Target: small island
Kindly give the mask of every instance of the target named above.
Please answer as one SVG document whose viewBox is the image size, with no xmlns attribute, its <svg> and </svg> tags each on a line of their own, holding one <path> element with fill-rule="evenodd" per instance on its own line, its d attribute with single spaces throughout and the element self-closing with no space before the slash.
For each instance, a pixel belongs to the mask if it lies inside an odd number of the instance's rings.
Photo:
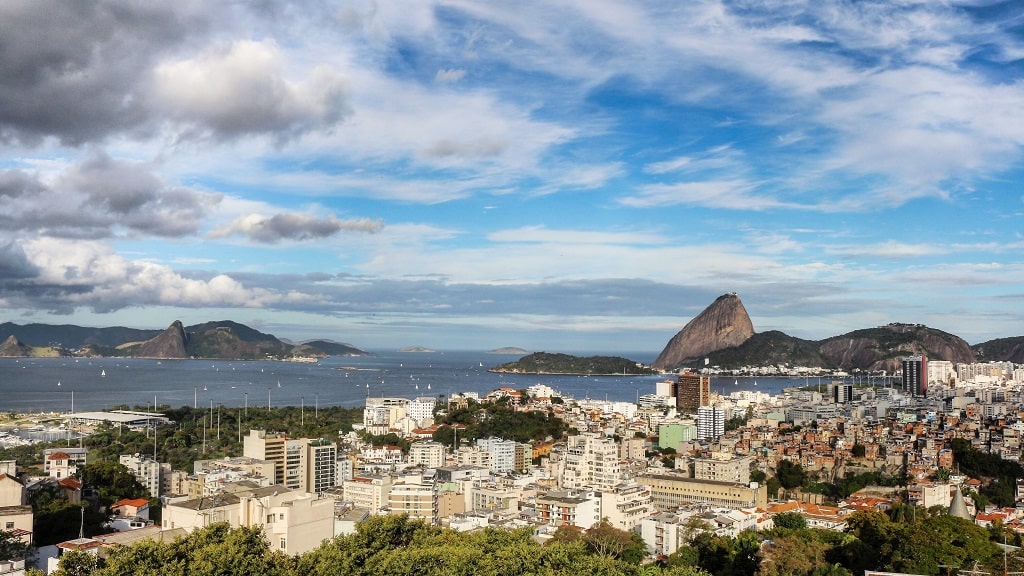
<svg viewBox="0 0 1024 576">
<path fill-rule="evenodd" d="M 409 353 L 432 353 L 436 350 L 420 346 L 410 346 L 408 347 L 399 348 L 398 352 Z"/>
<path fill-rule="evenodd" d="M 494 349 L 487 352 L 488 354 L 505 355 L 523 355 L 528 354 L 528 351 L 521 348 L 515 347 L 503 347 Z"/>
<path fill-rule="evenodd" d="M 606 356 L 578 357 L 566 354 L 539 352 L 525 356 L 517 361 L 502 364 L 490 370 L 490 372 L 527 374 L 612 376 L 617 375 L 638 375 L 657 374 L 658 372 L 643 364 L 626 358 Z"/>
</svg>

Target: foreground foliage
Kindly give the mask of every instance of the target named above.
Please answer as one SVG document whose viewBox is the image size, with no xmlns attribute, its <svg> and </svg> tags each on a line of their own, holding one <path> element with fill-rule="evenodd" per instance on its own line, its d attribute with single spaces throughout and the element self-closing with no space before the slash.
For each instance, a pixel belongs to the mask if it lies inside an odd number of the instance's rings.
<svg viewBox="0 0 1024 576">
<path fill-rule="evenodd" d="M 336 538 L 305 554 L 294 557 L 270 549 L 259 527 L 231 529 L 225 524 L 217 524 L 171 542 L 144 542 L 133 546 L 114 549 L 106 559 L 98 563 L 87 553 L 65 553 L 56 576 L 203 575 L 285 576 L 400 575 L 445 576 L 462 575 L 494 576 L 532 574 L 577 576 L 582 573 L 597 576 L 709 576 L 706 572 L 691 566 L 645 566 L 617 557 L 607 545 L 607 530 L 602 531 L 589 542 L 585 539 L 541 545 L 531 539 L 531 529 L 509 530 L 489 528 L 475 533 L 463 533 L 431 526 L 400 516 L 377 516 L 360 523 L 355 534 Z"/>
</svg>

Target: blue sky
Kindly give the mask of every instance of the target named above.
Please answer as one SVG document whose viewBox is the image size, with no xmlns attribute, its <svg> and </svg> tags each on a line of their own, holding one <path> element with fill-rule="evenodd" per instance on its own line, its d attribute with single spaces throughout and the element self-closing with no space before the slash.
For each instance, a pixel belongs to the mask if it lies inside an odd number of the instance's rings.
<svg viewBox="0 0 1024 576">
<path fill-rule="evenodd" d="M 957 334 L 972 342 L 1024 334 L 1024 162 L 1024 15 L 1018 2 L 772 2 L 583 2 L 176 2 L 160 7 L 131 2 L 17 1 L 0 3 L 0 300 L 1 320 L 157 328 L 227 318 L 294 340 L 323 336 L 370 349 L 414 345 L 453 349 L 510 346 L 555 351 L 659 350 L 677 330 L 721 293 L 739 292 L 756 328 L 816 339 L 891 322 L 918 322 Z"/>
</svg>

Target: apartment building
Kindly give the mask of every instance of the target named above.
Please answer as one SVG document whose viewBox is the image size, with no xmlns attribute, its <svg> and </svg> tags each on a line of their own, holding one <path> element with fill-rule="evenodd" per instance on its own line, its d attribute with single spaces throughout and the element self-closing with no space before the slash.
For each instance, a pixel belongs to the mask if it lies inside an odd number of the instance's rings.
<svg viewBox="0 0 1024 576">
<path fill-rule="evenodd" d="M 560 467 L 561 487 L 568 489 L 592 488 L 596 490 L 612 490 L 624 480 L 617 445 L 614 439 L 592 434 L 582 434 L 569 437 Z"/>
<path fill-rule="evenodd" d="M 421 466 L 425 468 L 437 468 L 443 466 L 445 462 L 445 448 L 443 444 L 435 441 L 419 441 L 411 444 L 409 452 L 409 464 L 413 466 Z"/>
<path fill-rule="evenodd" d="M 289 490 L 280 484 L 266 487 L 250 489 L 243 488 L 211 496 L 165 505 L 162 514 L 162 529 L 167 530 L 182 529 L 189 532 L 220 522 L 226 522 L 233 528 L 244 526 L 261 526 L 265 535 L 273 550 L 278 550 L 288 555 L 302 554 L 320 546 L 322 542 L 334 536 L 334 499 L 321 498 L 314 494 Z"/>
<path fill-rule="evenodd" d="M 611 490 L 601 492 L 601 516 L 609 521 L 611 525 L 621 530 L 630 531 L 637 526 L 643 518 L 651 514 L 654 510 L 652 493 L 649 487 L 638 483 L 630 483 L 617 486 Z"/>
<path fill-rule="evenodd" d="M 343 483 L 343 496 L 344 500 L 353 502 L 356 507 L 365 508 L 369 510 L 372 515 L 380 514 L 388 504 L 388 497 L 392 483 L 392 477 L 383 475 L 364 475 L 355 477 Z"/>
<path fill-rule="evenodd" d="M 403 477 L 391 485 L 387 498 L 388 514 L 399 515 L 406 514 L 411 519 L 421 520 L 429 524 L 436 525 L 438 521 L 438 496 L 432 481 L 425 480 L 417 474 Z"/>
<path fill-rule="evenodd" d="M 157 498 L 170 491 L 172 469 L 170 463 L 160 463 L 147 456 L 136 454 L 129 455 L 119 455 L 119 462 L 129 470 L 141 484 L 147 488 L 151 497 Z"/>
<path fill-rule="evenodd" d="M 536 511 L 539 519 L 552 526 L 560 526 L 565 525 L 588 529 L 601 521 L 601 499 L 592 491 L 562 490 L 551 490 L 543 495 L 538 496 L 536 500 Z"/>
</svg>

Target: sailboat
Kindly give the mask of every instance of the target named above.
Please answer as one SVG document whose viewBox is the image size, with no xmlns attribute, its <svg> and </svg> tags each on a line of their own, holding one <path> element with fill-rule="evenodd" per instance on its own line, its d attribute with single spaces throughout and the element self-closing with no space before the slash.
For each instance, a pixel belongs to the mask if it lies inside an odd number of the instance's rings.
<svg viewBox="0 0 1024 576">
<path fill-rule="evenodd" d="M 101 370 L 101 377 L 105 377 L 106 376 L 105 369 L 103 370 Z"/>
<path fill-rule="evenodd" d="M 281 386 L 281 384 L 279 380 L 277 382 L 277 387 L 280 388 Z"/>
<path fill-rule="evenodd" d="M 427 387 L 428 390 L 432 389 L 431 388 L 431 386 L 428 382 Z"/>
</svg>

